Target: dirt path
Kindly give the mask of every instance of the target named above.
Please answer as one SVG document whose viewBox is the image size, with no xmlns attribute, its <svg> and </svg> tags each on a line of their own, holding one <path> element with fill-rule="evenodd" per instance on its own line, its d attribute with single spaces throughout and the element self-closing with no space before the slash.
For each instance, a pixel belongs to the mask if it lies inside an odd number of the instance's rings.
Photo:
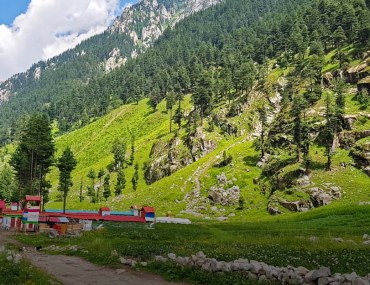
<svg viewBox="0 0 370 285">
<path fill-rule="evenodd" d="M 115 270 L 110 268 L 106 268 L 98 266 L 86 261 L 81 258 L 72 256 L 54 255 L 45 254 L 38 251 L 31 247 L 26 247 L 22 254 L 27 259 L 35 266 L 43 270 L 51 275 L 57 280 L 66 285 L 93 285 L 97 284 L 102 285 L 106 284 L 113 285 L 163 285 L 172 284 L 185 285 L 185 283 L 172 283 L 166 281 L 161 277 L 151 273 L 134 271 L 129 268 L 119 269 Z M 9 243 L 14 243 L 20 246 L 20 243 L 13 238 L 14 234 L 0 230 L 0 246 Z"/>
</svg>

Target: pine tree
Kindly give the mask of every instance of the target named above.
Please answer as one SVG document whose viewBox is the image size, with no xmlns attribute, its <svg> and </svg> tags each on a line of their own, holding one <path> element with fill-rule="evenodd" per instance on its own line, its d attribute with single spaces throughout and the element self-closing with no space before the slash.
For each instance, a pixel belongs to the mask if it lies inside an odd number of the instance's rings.
<svg viewBox="0 0 370 285">
<path fill-rule="evenodd" d="M 131 131 L 130 130 L 131 146 L 130 161 L 130 165 L 132 165 L 135 157 L 135 134 Z"/>
<path fill-rule="evenodd" d="M 261 147 L 261 157 L 264 157 L 265 155 L 265 136 L 267 124 L 267 116 L 265 106 L 260 106 L 262 107 L 258 108 L 259 119 L 261 124 L 261 135 L 260 140 L 261 144 L 260 149 Z"/>
<path fill-rule="evenodd" d="M 106 202 L 111 195 L 110 182 L 110 176 L 108 173 L 104 178 L 104 182 L 103 189 L 104 187 L 103 196 L 105 198 Z"/>
<path fill-rule="evenodd" d="M 335 114 L 337 122 L 337 130 L 335 131 L 339 132 L 343 129 L 344 125 L 345 104 L 345 98 L 344 94 L 345 84 L 341 79 L 338 80 L 334 82 L 335 101 L 336 103 Z"/>
<path fill-rule="evenodd" d="M 117 139 L 113 142 L 112 151 L 114 159 L 114 165 L 115 169 L 124 168 L 125 166 L 126 158 L 125 160 L 127 146 L 125 142 Z"/>
<path fill-rule="evenodd" d="M 116 196 L 121 195 L 123 191 L 125 188 L 126 184 L 126 180 L 124 172 L 122 168 L 119 168 L 117 172 L 117 180 L 115 188 L 115 194 Z"/>
<path fill-rule="evenodd" d="M 339 66 L 342 67 L 343 61 L 343 53 L 342 51 L 343 45 L 347 39 L 347 38 L 343 29 L 342 26 L 339 26 L 335 31 L 333 35 L 334 42 L 336 46 L 338 58 L 339 58 Z"/>
<path fill-rule="evenodd" d="M 79 199 L 80 203 L 84 200 L 83 191 L 83 179 L 81 178 L 80 186 L 79 195 Z"/>
<path fill-rule="evenodd" d="M 42 182 L 49 171 L 52 164 L 55 150 L 55 147 L 51 131 L 50 123 L 46 115 L 40 114 L 35 114 L 28 120 L 26 127 L 18 145 L 11 159 L 10 163 L 14 170 L 20 187 L 19 189 L 24 189 L 27 194 L 37 194 L 41 195 Z"/>
<path fill-rule="evenodd" d="M 324 130 L 325 153 L 327 157 L 327 164 L 326 168 L 327 170 L 331 170 L 332 159 L 333 151 L 332 147 L 336 132 L 336 124 L 335 111 L 333 99 L 331 94 L 328 92 L 326 97 L 325 104 L 326 104 L 325 115 L 326 122 Z"/>
<path fill-rule="evenodd" d="M 135 171 L 131 181 L 132 181 L 132 185 L 135 192 L 136 191 L 138 183 L 139 178 L 139 174 L 138 173 L 139 167 L 138 163 L 136 163 L 134 169 L 135 167 Z"/>
<path fill-rule="evenodd" d="M 297 160 L 299 161 L 301 160 L 302 138 L 302 128 L 303 122 L 302 124 L 303 119 L 302 116 L 306 107 L 307 103 L 303 96 L 299 93 L 294 96 L 293 101 L 292 111 L 293 123 L 293 133 L 294 141 L 296 145 L 297 149 Z"/>
<path fill-rule="evenodd" d="M 65 213 L 66 207 L 66 203 L 67 195 L 71 186 L 73 186 L 72 180 L 71 177 L 71 173 L 75 168 L 77 164 L 77 162 L 75 158 L 73 153 L 69 147 L 67 147 L 63 152 L 61 157 L 59 158 L 57 162 L 57 166 L 60 172 L 59 179 L 59 189 L 63 194 L 63 213 Z"/>
<path fill-rule="evenodd" d="M 91 184 L 88 188 L 88 196 L 90 196 L 90 202 L 95 203 L 95 182 L 96 174 L 94 170 L 92 169 L 90 169 L 87 175 L 87 176 L 90 180 Z"/>
<path fill-rule="evenodd" d="M 169 123 L 170 121 L 169 128 L 169 132 L 172 133 L 172 125 L 173 117 L 172 113 L 173 111 L 173 107 L 175 103 L 176 97 L 175 93 L 172 91 L 171 91 L 167 94 L 166 99 L 166 109 L 168 113 L 169 111 Z"/>
<path fill-rule="evenodd" d="M 100 190 L 103 186 L 103 182 L 102 180 L 105 174 L 105 173 L 104 169 L 100 169 L 97 176 L 99 180 L 100 183 L 98 188 L 97 191 L 97 195 L 96 200 L 98 204 L 101 199 L 100 198 Z"/>
</svg>

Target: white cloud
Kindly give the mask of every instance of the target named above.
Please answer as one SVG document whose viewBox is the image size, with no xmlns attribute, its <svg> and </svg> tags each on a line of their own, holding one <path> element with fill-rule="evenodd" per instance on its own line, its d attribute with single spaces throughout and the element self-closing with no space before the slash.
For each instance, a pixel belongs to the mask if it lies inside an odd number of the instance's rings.
<svg viewBox="0 0 370 285">
<path fill-rule="evenodd" d="M 6 79 L 16 73 L 24 71 L 34 63 L 42 59 L 44 60 L 59 54 L 64 51 L 75 46 L 82 41 L 93 35 L 103 32 L 119 12 L 119 0 L 32 0 L 26 13 L 18 16 L 13 23 L 12 28 L 5 25 L 0 25 L 0 81 Z"/>
</svg>

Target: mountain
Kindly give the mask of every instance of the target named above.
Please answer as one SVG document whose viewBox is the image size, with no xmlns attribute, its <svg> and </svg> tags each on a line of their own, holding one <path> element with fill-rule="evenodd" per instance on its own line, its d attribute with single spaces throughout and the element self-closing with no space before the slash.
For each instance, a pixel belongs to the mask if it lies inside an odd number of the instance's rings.
<svg viewBox="0 0 370 285">
<path fill-rule="evenodd" d="M 76 92 L 94 78 L 110 72 L 123 64 L 130 58 L 134 58 L 146 50 L 163 32 L 168 27 L 173 27 L 177 22 L 198 11 L 220 2 L 218 0 L 154 1 L 142 1 L 130 7 L 127 7 L 124 11 L 104 33 L 95 36 L 83 42 L 74 48 L 46 61 L 42 61 L 34 65 L 24 73 L 17 74 L 0 84 L 0 128 L 2 144 L 13 139 L 15 130 L 22 125 L 24 117 L 35 111 L 44 111 L 53 103 Z M 51 118 L 57 117 L 53 113 Z"/>
<path fill-rule="evenodd" d="M 69 208 L 98 208 L 94 201 L 101 183 L 87 178 L 89 171 L 104 169 L 110 173 L 112 197 L 99 205 L 108 204 L 116 209 L 124 209 L 133 204 L 152 204 L 162 216 L 169 210 L 179 214 L 187 214 L 224 219 L 230 214 L 239 216 L 279 214 L 294 211 L 306 211 L 324 206 L 333 207 L 346 204 L 368 203 L 369 191 L 370 98 L 369 93 L 370 33 L 369 10 L 364 1 L 233 0 L 222 3 L 188 17 L 163 34 L 146 52 L 128 60 L 125 65 L 93 81 L 73 97 L 65 97 L 57 107 L 68 111 L 79 116 L 82 110 L 98 109 L 119 99 L 124 104 L 82 127 L 56 138 L 58 157 L 64 148 L 70 146 L 77 157 L 78 165 L 73 175 L 74 186 L 70 193 Z M 112 149 L 117 140 L 124 140 L 127 148 L 123 172 L 127 180 L 121 196 L 113 193 L 118 174 L 113 162 Z M 49 177 L 52 184 L 50 207 L 60 207 L 57 185 L 58 172 L 54 169 Z M 139 178 L 137 190 L 131 182 L 136 170 Z M 85 200 L 80 201 L 80 192 Z"/>
</svg>

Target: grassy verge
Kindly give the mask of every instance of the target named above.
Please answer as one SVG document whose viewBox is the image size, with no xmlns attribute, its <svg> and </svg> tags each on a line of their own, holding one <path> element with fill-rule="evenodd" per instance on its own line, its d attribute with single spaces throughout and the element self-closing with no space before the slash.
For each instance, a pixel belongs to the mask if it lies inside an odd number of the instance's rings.
<svg viewBox="0 0 370 285">
<path fill-rule="evenodd" d="M 12 261 L 7 260 L 7 253 L 0 253 L 0 285 L 6 285 L 15 284 L 13 285 L 21 284 L 34 285 L 38 285 L 61 284 L 54 280 L 48 275 L 42 271 L 34 267 L 27 261 L 23 259 L 18 263 L 15 263 Z"/>
<path fill-rule="evenodd" d="M 369 274 L 368 262 L 370 258 L 370 247 L 362 244 L 362 235 L 370 232 L 370 206 L 349 205 L 338 208 L 329 206 L 324 209 L 319 209 L 300 215 L 287 215 L 269 218 L 258 222 L 244 222 L 210 223 L 200 222 L 190 225 L 157 224 L 154 230 L 143 225 L 131 224 L 106 224 L 103 230 L 85 233 L 83 237 L 72 239 L 51 240 L 44 236 L 22 236 L 18 238 L 22 241 L 30 244 L 47 246 L 53 244 L 63 246 L 74 244 L 83 248 L 75 252 L 68 252 L 68 254 L 78 255 L 90 261 L 101 265 L 118 266 L 118 258 L 111 255 L 112 250 L 116 250 L 120 256 L 135 258 L 139 260 L 152 260 L 155 255 L 166 255 L 171 252 L 183 256 L 189 256 L 201 250 L 208 256 L 220 260 L 231 261 L 241 257 L 262 261 L 275 266 L 304 266 L 310 269 L 326 266 L 330 267 L 332 272 L 349 273 L 354 271 L 362 275 Z M 182 278 L 188 269 L 174 267 L 170 265 L 153 265 L 148 268 L 164 275 L 171 279 Z M 205 284 L 195 272 L 189 278 L 193 283 Z M 245 284 L 238 281 L 239 275 L 232 278 L 234 284 Z M 334 241 L 335 238 L 342 238 L 343 242 Z M 311 236 L 316 236 L 316 241 L 310 241 Z"/>
</svg>

